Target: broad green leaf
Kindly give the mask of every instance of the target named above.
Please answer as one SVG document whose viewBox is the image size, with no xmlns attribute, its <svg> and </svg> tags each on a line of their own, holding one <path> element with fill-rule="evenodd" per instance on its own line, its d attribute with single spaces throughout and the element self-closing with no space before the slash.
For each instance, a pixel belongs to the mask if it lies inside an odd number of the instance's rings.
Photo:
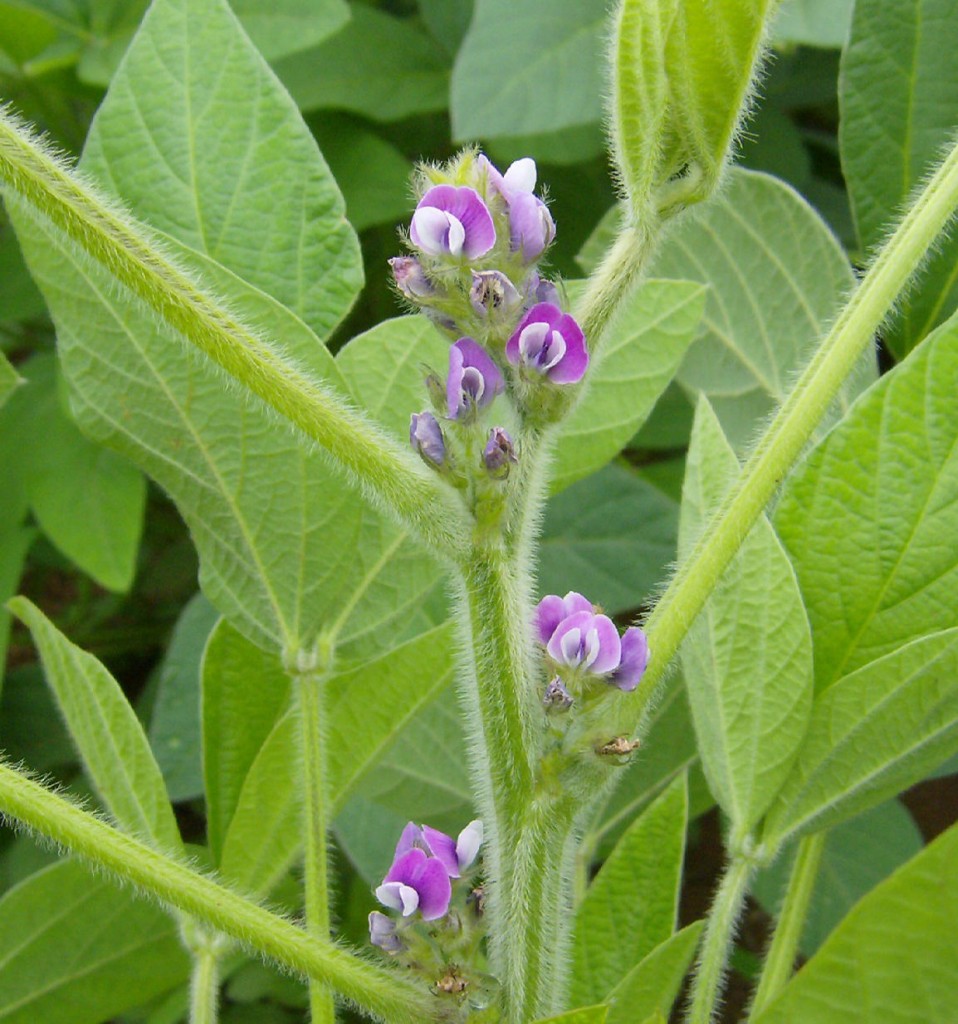
<svg viewBox="0 0 958 1024">
<path fill-rule="evenodd" d="M 179 831 L 160 772 L 138 719 L 115 680 L 96 658 L 73 645 L 34 604 L 24 597 L 16 597 L 7 604 L 9 608 L 30 630 L 41 657 L 48 683 L 53 691 L 90 780 L 106 806 L 122 828 L 166 851 L 176 851 L 182 848 Z"/>
<path fill-rule="evenodd" d="M 954 1020 L 956 986 L 958 982 L 958 945 L 954 940 L 954 924 L 958 916 L 958 826 L 953 826 L 857 904 L 818 952 L 790 982 L 775 1001 L 756 1017 L 755 1024 L 791 1024 L 802 1020 L 822 1024 L 924 1024 Z"/>
<path fill-rule="evenodd" d="M 0 407 L 2 407 L 15 389 L 23 383 L 22 379 L 6 357 L 1 351 L 0 353 Z"/>
<path fill-rule="evenodd" d="M 923 848 L 922 837 L 910 814 L 898 800 L 891 800 L 835 827 L 827 833 L 812 900 L 799 947 L 807 958 L 814 953 L 857 901 Z M 758 875 L 751 892 L 773 915 L 781 903 L 794 860 L 794 856 L 782 855 L 776 859 L 772 866 Z"/>
<path fill-rule="evenodd" d="M 788 775 L 808 724 L 813 690 L 812 640 L 795 573 L 769 522 L 763 516 L 757 521 L 690 630 L 681 648 L 682 664 L 703 767 L 717 801 L 731 820 L 734 835 L 741 837 L 753 830 Z M 688 456 L 679 533 L 679 556 L 685 558 L 739 473 L 739 463 L 706 399 L 700 398 Z"/>
<path fill-rule="evenodd" d="M 827 48 L 841 49 L 848 39 L 855 0 L 784 0 L 772 24 L 771 33 L 776 44 L 795 44 Z"/>
<path fill-rule="evenodd" d="M 684 854 L 687 817 L 687 781 L 682 775 L 639 817 L 622 837 L 594 879 L 576 913 L 571 1001 L 584 1004 L 606 998 L 640 960 L 674 933 Z"/>
<path fill-rule="evenodd" d="M 849 43 L 843 56 L 840 80 L 841 119 L 839 135 L 843 168 L 862 249 L 872 249 L 885 238 L 891 216 L 901 208 L 935 165 L 958 124 L 958 82 L 950 71 L 958 41 L 958 20 L 951 0 L 915 0 L 906 4 L 887 0 L 856 0 Z M 938 243 L 914 290 L 899 303 L 899 314 L 887 339 L 896 355 L 902 356 L 958 306 L 958 240 L 954 236 Z"/>
<path fill-rule="evenodd" d="M 452 134 L 455 140 L 536 134 L 599 121 L 602 115 L 602 56 L 607 6 L 604 0 L 552 0 L 546 10 L 538 0 L 476 0 L 475 14 L 455 61 L 451 89 Z"/>
<path fill-rule="evenodd" d="M 626 467 L 612 464 L 585 480 L 579 481 L 549 501 L 541 546 L 538 578 L 540 593 L 564 593 L 572 589 L 585 594 L 612 615 L 641 605 L 663 578 L 676 553 L 678 505 Z"/>
<path fill-rule="evenodd" d="M 10 616 L 5 607 L 5 602 L 17 592 L 21 575 L 29 548 L 36 536 L 35 530 L 17 525 L 0 524 L 0 685 L 2 685 L 10 630 Z"/>
<path fill-rule="evenodd" d="M 607 331 L 606 340 L 590 370 L 587 390 L 562 429 L 555 455 L 554 492 L 600 468 L 618 453 L 644 422 L 678 368 L 698 328 L 706 298 L 703 287 L 687 281 L 646 281 L 630 299 Z"/>
<path fill-rule="evenodd" d="M 703 924 L 700 920 L 688 926 L 666 940 L 654 949 L 623 978 L 607 997 L 610 1008 L 607 1024 L 629 1024 L 655 1014 L 660 1014 L 667 1020 L 692 961 Z"/>
<path fill-rule="evenodd" d="M 141 473 L 123 458 L 84 437 L 61 404 L 66 400 L 59 392 L 56 359 L 51 355 L 38 355 L 29 362 L 26 372 L 30 386 L 30 421 L 34 436 L 27 477 L 27 487 L 32 510 L 46 537 L 80 568 L 101 585 L 117 592 L 127 592 L 133 584 L 146 500 L 146 483 Z"/>
<path fill-rule="evenodd" d="M 709 286 L 701 337 L 694 343 L 679 372 L 679 380 L 690 393 L 705 392 L 718 415 L 727 436 L 739 452 L 754 437 L 756 425 L 785 398 L 791 381 L 855 281 L 846 256 L 826 225 L 793 189 L 776 179 L 754 172 L 735 170 L 720 194 L 690 215 L 670 232 L 651 269 L 656 276 L 699 281 Z M 846 410 L 850 400 L 875 377 L 874 356 L 848 382 L 822 430 Z"/>
<path fill-rule="evenodd" d="M 958 598 L 958 548 L 943 539 L 958 535 L 958 418 L 954 414 L 955 383 L 958 378 L 958 320 L 940 328 L 900 366 L 879 381 L 788 481 L 774 521 L 795 567 L 812 626 L 817 690 L 825 689 L 841 677 L 923 635 L 955 625 L 954 607 Z"/>
<path fill-rule="evenodd" d="M 25 264 L 16 236 L 4 217 L 0 213 L 0 323 L 30 319 L 42 315 L 46 309 L 43 298 L 33 281 Z"/>
<path fill-rule="evenodd" d="M 539 1020 L 534 1024 L 605 1024 L 609 1011 L 609 1007 L 603 1004 L 592 1006 L 584 1007 L 568 1011 L 559 1015 Z"/>
<path fill-rule="evenodd" d="M 785 838 L 821 830 L 879 803 L 926 776 L 933 769 L 958 750 L 958 627 L 916 639 L 844 677 L 816 697 L 808 732 L 790 775 L 769 812 L 764 833 L 775 847 Z"/>
<path fill-rule="evenodd" d="M 352 8 L 352 18 L 346 26 L 319 46 L 275 63 L 276 72 L 302 110 L 335 109 L 351 111 L 378 122 L 398 121 L 416 114 L 444 110 L 448 101 L 449 69 L 447 56 L 439 45 L 412 20 L 400 18 L 364 4 L 354 4 Z"/>
<path fill-rule="evenodd" d="M 177 926 L 168 915 L 149 902 L 138 899 L 75 862 L 62 860 L 26 879 L 0 899 L 0 1021 L 9 1024 L 98 1024 L 145 1002 L 188 979 L 190 959 L 179 942 Z"/>
<path fill-rule="evenodd" d="M 347 312 L 363 282 L 357 238 L 345 219 L 343 200 L 311 136 L 290 99 L 242 31 L 224 0 L 158 0 L 149 10 L 99 110 L 86 145 L 81 167 L 119 193 L 137 217 L 175 236 L 179 241 L 209 256 L 290 308 L 323 338 Z"/>
<path fill-rule="evenodd" d="M 14 763 L 21 761 L 34 771 L 64 777 L 63 767 L 76 764 L 76 751 L 49 689 L 46 685 L 42 668 L 38 663 L 30 663 L 10 669 L 5 678 L 0 709 L 0 746 L 9 760 Z M 3 615 L 10 617 L 4 608 Z"/>
<path fill-rule="evenodd" d="M 474 9 L 474 0 L 417 0 L 420 15 L 429 30 L 436 39 L 441 42 L 450 54 L 456 53 L 468 28 Z"/>
<path fill-rule="evenodd" d="M 150 743 L 163 776 L 171 800 L 175 802 L 199 798 L 203 793 L 203 785 L 200 716 L 201 692 L 200 677 L 203 654 L 208 638 L 219 617 L 218 613 L 201 594 L 197 594 L 185 606 L 175 626 L 168 647 L 158 668 L 156 695 L 149 726 Z"/>
</svg>

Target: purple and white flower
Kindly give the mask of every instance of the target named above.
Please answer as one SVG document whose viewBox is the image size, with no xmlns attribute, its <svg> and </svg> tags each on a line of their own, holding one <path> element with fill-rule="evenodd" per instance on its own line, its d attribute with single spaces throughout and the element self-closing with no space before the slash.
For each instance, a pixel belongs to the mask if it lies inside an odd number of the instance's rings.
<svg viewBox="0 0 958 1024">
<path fill-rule="evenodd" d="M 540 643 L 544 646 L 548 644 L 560 622 L 574 614 L 585 611 L 589 613 L 593 611 L 592 603 L 582 595 L 571 590 L 562 598 L 555 595 L 548 595 L 540 601 L 535 611 L 535 622 L 536 632 Z"/>
<path fill-rule="evenodd" d="M 397 860 L 413 849 L 419 849 L 442 862 L 450 878 L 458 878 L 463 870 L 470 866 L 476 857 L 483 835 L 482 823 L 478 819 L 469 823 L 460 833 L 456 840 L 444 833 L 427 825 L 417 825 L 413 822 L 409 822 L 404 829 L 397 844 L 393 860 Z"/>
<path fill-rule="evenodd" d="M 615 625 L 607 616 L 589 611 L 580 611 L 562 620 L 553 633 L 546 647 L 548 653 L 555 663 L 573 669 L 583 670 L 592 674 L 601 675 L 611 672 L 619 666 L 621 658 L 621 641 Z"/>
<path fill-rule="evenodd" d="M 483 318 L 499 315 L 507 316 L 517 310 L 521 303 L 520 294 L 506 275 L 496 270 L 472 272 L 472 284 L 469 295 L 471 304 L 477 315 Z"/>
<path fill-rule="evenodd" d="M 583 332 L 574 318 L 551 303 L 538 303 L 529 310 L 505 346 L 506 357 L 511 364 L 526 368 L 545 377 L 556 385 L 579 382 L 585 373 L 589 363 Z"/>
<path fill-rule="evenodd" d="M 486 171 L 490 184 L 504 199 L 509 210 L 511 248 L 520 254 L 524 263 L 531 263 L 539 258 L 555 237 L 555 224 L 545 204 L 534 194 L 537 178 L 535 161 L 528 157 L 515 161 L 502 175 L 484 155 L 479 161 Z"/>
<path fill-rule="evenodd" d="M 377 911 L 373 911 L 368 916 L 370 939 L 371 944 L 380 948 L 389 953 L 394 953 L 400 951 L 404 945 L 397 932 L 395 922 L 387 916 Z"/>
<path fill-rule="evenodd" d="M 444 184 L 431 187 L 421 199 L 413 215 L 410 227 L 410 237 L 413 244 L 424 253 L 433 256 L 451 256 L 457 258 L 475 259 L 486 254 L 495 244 L 496 232 L 490 211 L 477 191 L 469 187 Z"/>
<path fill-rule="evenodd" d="M 451 346 L 446 391 L 448 416 L 452 419 L 468 419 L 479 409 L 488 406 L 504 389 L 504 380 L 501 372 L 487 352 L 473 339 L 466 337 L 460 339 Z"/>
<path fill-rule="evenodd" d="M 410 421 L 410 443 L 413 448 L 423 459 L 427 464 L 437 467 L 444 465 L 446 454 L 445 442 L 441 428 L 435 416 L 427 411 L 417 414 L 412 414 Z"/>
<path fill-rule="evenodd" d="M 451 897 L 451 881 L 446 866 L 438 857 L 430 856 L 421 848 L 415 847 L 395 859 L 383 882 L 375 891 L 377 899 L 385 906 L 401 912 L 405 918 L 419 910 L 424 920 L 436 920 L 447 913 Z"/>
</svg>

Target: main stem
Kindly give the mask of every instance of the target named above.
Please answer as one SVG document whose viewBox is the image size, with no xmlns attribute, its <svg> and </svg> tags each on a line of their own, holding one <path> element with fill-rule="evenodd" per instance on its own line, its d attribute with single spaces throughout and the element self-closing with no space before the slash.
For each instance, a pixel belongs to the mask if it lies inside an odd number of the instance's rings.
<svg viewBox="0 0 958 1024">
<path fill-rule="evenodd" d="M 303 774 L 303 807 L 306 929 L 309 934 L 324 939 L 329 939 L 330 922 L 327 843 L 328 811 L 324 677 L 322 673 L 307 672 L 296 676 L 296 686 L 300 707 L 301 743 Z M 310 978 L 310 1003 L 312 1024 L 331 1024 L 335 1019 L 335 1009 L 332 994 L 328 987 Z"/>
<path fill-rule="evenodd" d="M 688 1024 L 711 1024 L 721 993 L 721 986 L 726 971 L 731 946 L 753 868 L 749 861 L 733 858 L 722 878 L 709 913 L 699 953 L 686 1020 Z"/>
<path fill-rule="evenodd" d="M 775 932 L 764 963 L 760 980 L 749 1015 L 749 1020 L 754 1019 L 773 1000 L 786 984 L 791 976 L 821 862 L 827 831 L 824 830 L 802 838 L 799 844 L 783 905 L 775 926 Z"/>
<path fill-rule="evenodd" d="M 437 999 L 401 975 L 369 963 L 329 941 L 310 936 L 300 928 L 186 866 L 119 831 L 8 766 L 0 762 L 0 811 L 92 864 L 209 927 L 210 931 L 226 934 L 292 972 L 320 980 L 375 1018 L 394 1024 L 419 1024 L 436 1019 Z"/>
</svg>

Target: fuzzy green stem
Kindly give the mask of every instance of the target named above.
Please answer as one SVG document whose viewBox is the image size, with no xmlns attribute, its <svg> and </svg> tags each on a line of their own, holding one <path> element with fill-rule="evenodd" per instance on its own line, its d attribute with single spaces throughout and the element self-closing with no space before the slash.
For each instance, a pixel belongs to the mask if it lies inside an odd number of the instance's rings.
<svg viewBox="0 0 958 1024">
<path fill-rule="evenodd" d="M 752 863 L 744 859 L 733 859 L 723 875 L 708 916 L 696 966 L 686 1020 L 688 1024 L 711 1024 L 721 995 L 721 989 L 737 925 L 753 869 Z"/>
<path fill-rule="evenodd" d="M 219 964 L 217 955 L 212 949 L 204 948 L 193 953 L 193 960 L 190 990 L 190 1024 L 217 1024 L 217 1013 L 219 989 Z"/>
<path fill-rule="evenodd" d="M 198 284 L 154 242 L 147 229 L 80 179 L 18 125 L 7 110 L 0 110 L 0 179 L 41 216 L 47 219 L 153 310 L 170 327 L 335 458 L 355 478 L 368 496 L 418 534 L 437 552 L 458 561 L 465 552 L 469 521 L 455 493 L 408 451 L 351 406 L 327 384 L 302 373 L 202 291 Z"/>
<path fill-rule="evenodd" d="M 0 811 L 93 865 L 205 925 L 235 939 L 284 968 L 303 976 L 316 978 L 371 1015 L 390 1024 L 417 1024 L 436 1019 L 437 1007 L 435 998 L 395 972 L 373 965 L 328 940 L 317 938 L 211 879 L 123 833 L 8 766 L 0 762 Z"/>
<path fill-rule="evenodd" d="M 881 251 L 765 432 L 709 526 L 682 565 L 646 624 L 653 659 L 637 691 L 631 697 L 628 715 L 633 733 L 641 722 L 678 647 L 751 528 L 795 462 L 839 390 L 939 234 L 945 228 L 958 206 L 958 148 L 955 144 Z"/>
<path fill-rule="evenodd" d="M 827 832 L 823 830 L 803 838 L 799 843 L 783 905 L 776 922 L 774 935 L 765 960 L 760 980 L 749 1015 L 749 1020 L 754 1019 L 771 1002 L 787 983 L 793 971 L 799 944 L 806 920 L 821 862 Z"/>
<path fill-rule="evenodd" d="M 328 940 L 330 933 L 327 832 L 328 828 L 328 797 L 326 777 L 325 695 L 323 673 L 303 673 L 296 678 L 300 712 L 303 777 L 303 810 L 306 930 L 309 934 Z M 330 1024 L 336 1019 L 332 994 L 327 987 L 314 979 L 310 979 L 310 1003 L 312 1024 Z"/>
</svg>

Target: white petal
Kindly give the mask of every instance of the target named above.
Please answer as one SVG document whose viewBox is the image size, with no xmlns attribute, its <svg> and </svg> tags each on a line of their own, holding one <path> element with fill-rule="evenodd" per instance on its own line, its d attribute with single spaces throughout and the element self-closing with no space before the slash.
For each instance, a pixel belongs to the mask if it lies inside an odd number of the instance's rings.
<svg viewBox="0 0 958 1024">
<path fill-rule="evenodd" d="M 535 189 L 537 178 L 537 169 L 534 159 L 526 157 L 513 162 L 504 174 L 504 179 L 510 191 L 531 193 Z"/>
<path fill-rule="evenodd" d="M 459 834 L 457 838 L 456 851 L 460 871 L 463 871 L 472 864 L 476 857 L 483 840 L 483 825 L 481 820 L 477 819 L 469 823 Z"/>
<path fill-rule="evenodd" d="M 419 893 L 411 887 L 399 882 L 390 882 L 380 885 L 375 891 L 375 895 L 380 902 L 389 908 L 402 911 L 403 916 L 410 916 L 419 906 Z"/>
<path fill-rule="evenodd" d="M 449 251 L 452 255 L 457 256 L 461 254 L 465 238 L 465 229 L 460 220 L 451 214 L 445 214 L 448 221 L 448 238 L 447 242 Z"/>
<path fill-rule="evenodd" d="M 447 232 L 449 228 L 449 221 L 448 216 L 445 212 L 434 207 L 419 207 L 413 214 L 411 225 L 411 237 L 414 244 L 423 251 L 431 255 L 441 255 L 445 250 Z"/>
</svg>

